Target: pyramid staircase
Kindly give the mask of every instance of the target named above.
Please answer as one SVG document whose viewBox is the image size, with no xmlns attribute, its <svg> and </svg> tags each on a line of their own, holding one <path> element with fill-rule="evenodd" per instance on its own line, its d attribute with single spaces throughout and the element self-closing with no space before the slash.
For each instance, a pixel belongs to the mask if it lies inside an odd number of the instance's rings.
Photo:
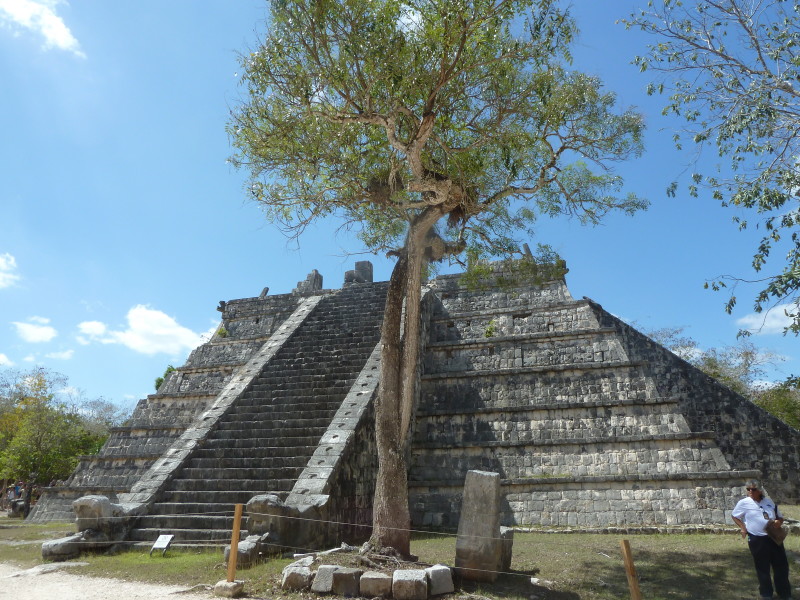
<svg viewBox="0 0 800 600">
<path fill-rule="evenodd" d="M 77 467 L 69 479 L 59 485 L 47 488 L 27 519 L 32 522 L 43 522 L 75 519 L 71 502 L 84 495 L 104 495 L 116 503 L 120 494 L 128 493 L 131 488 L 210 405 L 235 373 L 266 343 L 297 306 L 299 296 L 288 295 L 244 299 L 228 302 L 223 314 L 223 324 L 214 336 L 191 353 L 185 364 L 168 374 L 156 393 L 138 402 L 125 426 L 113 428 L 108 440 L 97 455 L 80 457 Z"/>
<path fill-rule="evenodd" d="M 130 535 L 130 540 L 151 543 L 161 534 L 175 534 L 175 543 L 219 545 L 230 538 L 234 506 L 259 494 L 272 493 L 284 496 L 289 492 L 317 446 L 320 439 L 379 339 L 387 284 L 352 284 L 325 296 L 216 425 L 209 435 L 176 472 L 150 509 L 150 514 L 139 519 Z"/>
<path fill-rule="evenodd" d="M 549 525 L 585 527 L 670 525 L 725 522 L 725 512 L 736 503 L 744 477 L 758 475 L 758 471 L 734 471 L 715 442 L 714 432 L 692 429 L 681 412 L 681 399 L 659 387 L 660 374 L 650 362 L 632 354 L 609 315 L 591 300 L 573 300 L 563 282 L 516 288 L 512 291 L 472 291 L 459 285 L 457 278 L 440 277 L 435 284 L 440 302 L 432 318 L 430 338 L 426 352 L 409 479 L 412 519 L 419 526 L 455 527 L 459 521 L 461 488 L 468 469 L 500 472 L 505 506 L 503 518 L 506 525 Z"/>
</svg>

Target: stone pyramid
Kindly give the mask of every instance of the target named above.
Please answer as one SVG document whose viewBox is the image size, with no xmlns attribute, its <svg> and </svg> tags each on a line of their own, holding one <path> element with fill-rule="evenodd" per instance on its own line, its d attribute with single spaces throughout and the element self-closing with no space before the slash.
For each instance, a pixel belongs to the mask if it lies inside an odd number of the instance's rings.
<svg viewBox="0 0 800 600">
<path fill-rule="evenodd" d="M 503 525 L 584 527 L 722 524 L 742 492 L 745 477 L 762 477 L 769 492 L 783 503 L 800 501 L 800 433 L 702 373 L 589 300 L 573 300 L 563 279 L 499 284 L 500 272 L 475 289 L 457 275 L 440 276 L 426 284 L 424 299 L 425 344 L 411 450 L 410 491 L 413 526 L 454 529 L 458 522 L 463 482 L 470 468 L 500 472 L 504 500 Z M 215 336 L 192 353 L 186 364 L 169 375 L 157 393 L 141 400 L 126 427 L 116 428 L 98 456 L 84 457 L 68 482 L 47 490 L 29 517 L 33 522 L 72 518 L 71 501 L 86 494 L 103 494 L 115 502 L 139 505 L 142 513 L 129 532 L 129 540 L 151 543 L 161 533 L 173 533 L 179 543 L 220 544 L 229 537 L 234 504 L 270 494 L 288 512 L 311 508 L 315 519 L 329 523 L 310 532 L 283 533 L 307 545 L 368 537 L 376 464 L 371 402 L 378 390 L 380 326 L 387 285 L 373 282 L 371 264 L 362 261 L 340 290 L 325 290 L 316 270 L 291 293 L 220 302 L 222 322 Z M 260 514 L 250 514 L 249 525 L 258 530 Z"/>
</svg>

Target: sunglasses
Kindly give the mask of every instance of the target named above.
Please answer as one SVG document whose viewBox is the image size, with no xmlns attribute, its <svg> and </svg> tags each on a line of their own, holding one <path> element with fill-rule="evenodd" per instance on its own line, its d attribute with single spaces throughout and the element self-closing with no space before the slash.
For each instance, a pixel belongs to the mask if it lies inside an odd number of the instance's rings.
<svg viewBox="0 0 800 600">
<path fill-rule="evenodd" d="M 760 489 L 756 487 L 748 487 L 747 486 L 746 491 L 750 492 L 751 491 L 757 491 Z"/>
</svg>

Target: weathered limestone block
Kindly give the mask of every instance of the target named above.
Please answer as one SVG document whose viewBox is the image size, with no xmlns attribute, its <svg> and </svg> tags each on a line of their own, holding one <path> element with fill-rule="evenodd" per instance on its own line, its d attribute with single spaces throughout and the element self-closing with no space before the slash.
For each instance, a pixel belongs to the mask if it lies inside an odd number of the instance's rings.
<svg viewBox="0 0 800 600">
<path fill-rule="evenodd" d="M 298 282 L 297 286 L 293 291 L 294 294 L 302 294 L 311 293 L 322 290 L 323 282 L 323 276 L 314 268 L 304 281 Z"/>
<path fill-rule="evenodd" d="M 316 573 L 311 589 L 314 593 L 330 593 L 333 588 L 333 583 L 334 573 L 342 567 L 335 565 L 320 565 Z"/>
<path fill-rule="evenodd" d="M 73 501 L 72 506 L 76 516 L 76 529 L 80 531 L 89 530 L 102 531 L 114 539 L 126 532 L 131 518 L 142 514 L 145 507 L 139 504 L 113 504 L 106 496 L 96 495 L 88 495 Z"/>
<path fill-rule="evenodd" d="M 72 536 L 46 542 L 42 546 L 42 558 L 49 560 L 63 560 L 76 557 L 83 551 L 105 548 L 125 539 L 133 517 L 142 513 L 144 506 L 137 504 L 113 504 L 107 497 L 99 495 L 88 495 L 73 501 L 72 506 L 76 514 L 76 526 L 78 533 Z"/>
<path fill-rule="evenodd" d="M 339 568 L 334 571 L 332 581 L 332 593 L 338 596 L 352 597 L 356 597 L 360 595 L 359 588 L 359 581 L 363 571 L 359 569 L 351 568 Z"/>
<path fill-rule="evenodd" d="M 46 541 L 42 545 L 42 557 L 44 560 L 57 561 L 63 561 L 78 557 L 81 551 L 82 533 L 77 533 L 70 536 L 58 539 Z"/>
<path fill-rule="evenodd" d="M 237 580 L 230 582 L 224 580 L 216 583 L 214 589 L 214 595 L 217 596 L 231 598 L 235 598 L 244 594 L 244 581 Z"/>
<path fill-rule="evenodd" d="M 243 540 L 239 541 L 237 548 L 237 568 L 248 568 L 257 562 L 263 549 L 262 536 L 256 535 L 252 535 Z M 226 546 L 224 553 L 226 563 L 228 562 L 230 554 L 230 546 Z"/>
<path fill-rule="evenodd" d="M 494 581 L 497 577 L 497 570 L 501 561 L 502 543 L 500 537 L 500 474 L 473 470 L 467 472 L 464 488 L 463 500 L 457 536 L 455 566 L 460 575 L 466 579 L 477 581 Z"/>
<path fill-rule="evenodd" d="M 425 569 L 429 584 L 429 595 L 434 596 L 454 592 L 454 587 L 451 569 L 444 565 L 435 565 Z"/>
<path fill-rule="evenodd" d="M 368 571 L 361 576 L 360 583 L 360 594 L 364 597 L 368 598 L 383 597 L 391 596 L 393 577 L 384 573 L 373 571 Z"/>
<path fill-rule="evenodd" d="M 261 536 L 262 540 L 273 545 L 291 547 L 320 547 L 327 532 L 318 522 L 324 518 L 324 510 L 329 497 L 325 495 L 316 495 L 310 494 L 303 496 L 304 504 L 287 504 L 274 494 L 254 496 L 245 507 L 248 516 L 247 528 L 250 533 Z"/>
<path fill-rule="evenodd" d="M 315 577 L 314 573 L 308 566 L 295 566 L 293 564 L 283 568 L 282 575 L 281 589 L 286 590 L 299 591 L 306 590 L 310 588 Z"/>
<path fill-rule="evenodd" d="M 427 578 L 425 570 L 417 569 L 412 570 L 396 570 L 393 574 L 392 591 L 393 597 L 397 600 L 426 600 L 428 596 L 428 587 Z"/>
</svg>

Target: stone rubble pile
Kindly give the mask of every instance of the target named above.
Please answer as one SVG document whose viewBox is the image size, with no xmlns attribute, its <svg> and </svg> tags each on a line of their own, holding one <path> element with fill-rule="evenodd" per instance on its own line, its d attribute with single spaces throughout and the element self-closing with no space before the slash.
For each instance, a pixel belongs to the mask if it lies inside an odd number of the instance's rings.
<svg viewBox="0 0 800 600">
<path fill-rule="evenodd" d="M 282 573 L 281 589 L 289 591 L 309 591 L 319 594 L 332 594 L 345 597 L 392 598 L 399 600 L 425 600 L 430 597 L 454 592 L 452 570 L 443 564 L 424 568 L 397 569 L 390 574 L 385 572 L 348 567 L 332 564 L 321 564 L 314 570 L 315 556 L 306 556 L 285 567 Z"/>
</svg>

